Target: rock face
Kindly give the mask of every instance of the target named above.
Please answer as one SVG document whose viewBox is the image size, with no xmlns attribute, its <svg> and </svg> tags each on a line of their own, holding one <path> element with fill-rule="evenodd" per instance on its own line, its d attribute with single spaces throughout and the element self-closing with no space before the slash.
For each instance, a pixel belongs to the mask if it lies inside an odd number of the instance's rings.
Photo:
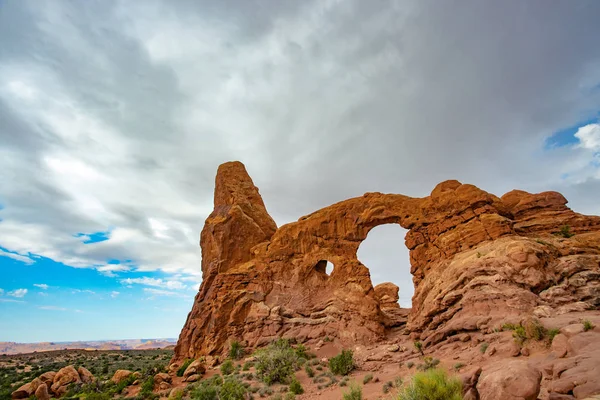
<svg viewBox="0 0 600 400">
<path fill-rule="evenodd" d="M 36 393 L 36 391 L 40 385 L 43 385 L 42 381 L 38 378 L 35 379 L 28 383 L 23 385 L 11 394 L 12 399 L 26 399 L 30 397 Z"/>
<path fill-rule="evenodd" d="M 128 370 L 117 370 L 111 379 L 112 383 L 118 384 L 123 381 L 129 378 L 132 374 L 132 372 Z"/>
<path fill-rule="evenodd" d="M 439 183 L 428 197 L 416 198 L 395 194 L 370 193 L 337 203 L 278 228 L 268 213 L 257 189 L 240 162 L 222 164 L 217 172 L 213 211 L 207 219 L 201 235 L 203 281 L 175 349 L 174 362 L 206 356 L 207 360 L 224 352 L 228 341 L 236 338 L 252 348 L 278 337 L 293 337 L 301 341 L 329 336 L 348 344 L 373 342 L 382 339 L 390 324 L 386 314 L 395 296 L 382 288 L 374 289 L 368 270 L 357 258 L 358 247 L 372 228 L 383 224 L 396 223 L 409 230 L 404 241 L 410 252 L 411 271 L 415 288 L 407 328 L 428 346 L 448 336 L 467 331 L 492 329 L 505 321 L 531 317 L 535 312 L 560 313 L 597 307 L 600 302 L 600 217 L 580 215 L 569 209 L 563 196 L 555 192 L 533 194 L 514 190 L 499 198 L 474 186 L 454 181 Z M 328 260 L 335 266 L 329 276 L 325 269 Z"/>
<path fill-rule="evenodd" d="M 38 387 L 35 392 L 35 396 L 37 400 L 49 400 L 50 398 L 47 385 L 45 383 L 41 383 Z"/>
<path fill-rule="evenodd" d="M 481 400 L 494 400 L 498 399 L 509 400 L 536 400 L 540 391 L 540 384 L 542 377 L 541 372 L 534 367 L 530 365 L 525 361 L 507 359 L 497 363 L 482 372 L 477 384 L 477 390 Z"/>
</svg>

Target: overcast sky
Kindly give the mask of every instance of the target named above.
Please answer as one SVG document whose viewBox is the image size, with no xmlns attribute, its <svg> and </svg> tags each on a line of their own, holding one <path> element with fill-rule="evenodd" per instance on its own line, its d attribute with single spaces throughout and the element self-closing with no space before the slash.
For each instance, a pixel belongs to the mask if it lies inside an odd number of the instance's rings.
<svg viewBox="0 0 600 400">
<path fill-rule="evenodd" d="M 60 1 L 8 0 L 0 3 L 0 268 L 0 340 L 27 341 L 177 336 L 201 279 L 199 233 L 211 208 L 216 166 L 231 159 L 243 161 L 279 226 L 337 201 L 373 190 L 425 197 L 440 180 L 457 179 L 498 195 L 515 188 L 531 191 L 560 190 L 576 211 L 600 215 L 600 45 L 600 2 L 596 1 L 322 1 Z M 401 303 L 409 305 L 412 292 L 402 228 L 376 227 L 359 251 L 359 257 L 371 270 L 374 283 L 391 281 L 401 285 Z M 115 311 L 136 313 L 137 323 L 116 322 Z M 46 332 L 29 330 L 32 317 L 48 324 Z M 63 321 L 76 321 L 81 330 L 66 331 Z"/>
</svg>

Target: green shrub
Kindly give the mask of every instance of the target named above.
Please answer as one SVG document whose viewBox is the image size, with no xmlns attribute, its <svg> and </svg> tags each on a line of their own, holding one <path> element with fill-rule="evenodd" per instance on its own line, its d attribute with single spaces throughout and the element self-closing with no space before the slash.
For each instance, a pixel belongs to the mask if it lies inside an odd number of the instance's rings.
<svg viewBox="0 0 600 400">
<path fill-rule="evenodd" d="M 368 384 L 371 380 L 372 382 L 373 376 L 372 374 L 368 374 L 364 376 L 363 380 L 363 384 Z"/>
<path fill-rule="evenodd" d="M 454 370 L 457 371 L 461 369 L 461 368 L 465 366 L 465 364 L 460 362 L 454 365 Z"/>
<path fill-rule="evenodd" d="M 417 365 L 417 369 L 421 371 L 426 371 L 434 368 L 438 366 L 441 360 L 437 359 L 427 356 L 423 358 L 423 364 Z"/>
<path fill-rule="evenodd" d="M 191 400 L 218 400 L 218 394 L 220 387 L 215 384 L 210 384 L 205 381 L 200 385 L 191 391 L 190 396 Z"/>
<path fill-rule="evenodd" d="M 583 320 L 585 321 L 582 321 L 584 329 L 584 331 L 588 331 L 593 329 L 594 327 L 594 326 L 591 321 L 587 320 Z"/>
<path fill-rule="evenodd" d="M 290 384 L 289 389 L 289 391 L 295 394 L 300 394 L 304 393 L 304 390 L 302 386 L 298 380 L 297 379 L 293 379 Z"/>
<path fill-rule="evenodd" d="M 289 392 L 285 394 L 284 399 L 287 400 L 295 400 L 295 394 L 291 392 Z"/>
<path fill-rule="evenodd" d="M 389 381 L 385 383 L 382 388 L 383 393 L 386 394 L 393 388 L 393 382 L 391 381 Z"/>
<path fill-rule="evenodd" d="M 530 319 L 525 323 L 525 327 L 526 333 L 528 338 L 538 340 L 538 341 L 542 340 L 547 336 L 547 332 L 546 328 L 542 325 L 540 321 L 536 319 Z"/>
<path fill-rule="evenodd" d="M 220 367 L 221 372 L 224 376 L 226 375 L 230 375 L 235 371 L 235 367 L 232 360 L 230 359 L 226 359 Z"/>
<path fill-rule="evenodd" d="M 310 357 L 307 351 L 307 349 L 303 344 L 299 344 L 295 347 L 295 351 L 298 358 L 300 358 L 309 359 Z"/>
<path fill-rule="evenodd" d="M 408 363 L 407 361 L 407 367 L 410 369 L 414 366 L 414 362 L 413 361 L 409 361 Z"/>
<path fill-rule="evenodd" d="M 276 382 L 287 383 L 294 372 L 297 364 L 297 356 L 295 351 L 290 345 L 288 341 L 284 339 L 279 339 L 265 348 L 260 350 L 255 353 L 256 363 L 255 363 L 257 374 L 262 381 L 268 385 Z"/>
<path fill-rule="evenodd" d="M 525 329 L 522 325 L 518 325 L 514 330 L 513 333 L 513 337 L 515 341 L 516 342 L 520 345 L 521 345 L 525 342 L 527 338 L 527 334 Z"/>
<path fill-rule="evenodd" d="M 483 355 L 486 352 L 489 346 L 489 344 L 485 342 L 481 344 L 480 349 L 480 351 Z"/>
<path fill-rule="evenodd" d="M 112 396 L 108 393 L 103 393 L 93 392 L 88 394 L 87 394 L 85 398 L 87 400 L 108 400 L 112 399 Z"/>
<path fill-rule="evenodd" d="M 229 356 L 232 359 L 237 360 L 241 359 L 244 355 L 245 351 L 243 347 L 240 343 L 239 341 L 235 340 L 233 341 L 232 341 L 230 345 Z"/>
<path fill-rule="evenodd" d="M 362 400 L 362 389 L 359 385 L 354 382 L 353 381 L 350 385 L 349 390 L 348 392 L 343 392 L 343 400 Z"/>
<path fill-rule="evenodd" d="M 568 225 L 563 225 L 562 227 L 561 225 L 559 232 L 555 233 L 559 236 L 561 236 L 565 238 L 569 238 L 575 235 L 570 231 L 570 226 Z"/>
<path fill-rule="evenodd" d="M 247 390 L 245 386 L 239 381 L 235 379 L 227 378 L 224 382 L 219 392 L 219 400 L 244 400 Z"/>
<path fill-rule="evenodd" d="M 557 328 L 552 328 L 547 331 L 549 342 L 550 343 L 552 343 L 553 340 L 556 335 L 560 333 L 560 330 Z"/>
<path fill-rule="evenodd" d="M 405 387 L 398 395 L 398 400 L 462 400 L 462 384 L 460 379 L 453 377 L 449 377 L 445 371 L 440 369 L 433 369 L 428 371 L 418 373 L 414 375 L 410 384 Z"/>
<path fill-rule="evenodd" d="M 176 375 L 179 377 L 182 377 L 185 371 L 193 361 L 194 360 L 188 359 L 186 359 L 182 365 L 177 371 Z"/>
<path fill-rule="evenodd" d="M 153 391 L 154 383 L 154 377 L 150 375 L 142 384 L 140 390 L 140 396 L 145 399 L 146 398 L 151 397 Z"/>
<path fill-rule="evenodd" d="M 424 355 L 423 346 L 421 342 L 420 341 L 416 341 L 412 344 L 414 344 L 415 349 L 417 349 L 421 355 Z"/>
<path fill-rule="evenodd" d="M 312 378 L 314 375 L 315 374 L 313 369 L 308 365 L 305 366 L 305 371 L 308 377 Z"/>
<path fill-rule="evenodd" d="M 341 375 L 346 375 L 352 371 L 355 367 L 352 350 L 344 349 L 338 356 L 332 357 L 329 361 L 329 368 L 334 374 Z"/>
</svg>

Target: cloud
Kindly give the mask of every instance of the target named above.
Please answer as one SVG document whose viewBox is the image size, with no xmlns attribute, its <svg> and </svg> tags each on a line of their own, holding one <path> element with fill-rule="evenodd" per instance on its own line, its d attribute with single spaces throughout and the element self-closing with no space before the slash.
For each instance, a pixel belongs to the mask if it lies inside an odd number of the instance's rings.
<svg viewBox="0 0 600 400">
<path fill-rule="evenodd" d="M 107 265 L 96 267 L 96 270 L 102 274 L 109 277 L 114 277 L 119 276 L 114 272 L 123 272 L 131 270 L 131 267 L 126 265 L 120 264 L 107 264 Z"/>
<path fill-rule="evenodd" d="M 600 124 L 594 123 L 596 124 L 590 124 L 580 127 L 574 135 L 579 139 L 581 146 L 587 149 L 593 150 L 597 151 L 600 150 Z"/>
<path fill-rule="evenodd" d="M 499 195 L 514 188 L 532 191 L 558 190 L 566 194 L 573 209 L 600 214 L 597 128 L 584 123 L 576 135 L 580 145 L 545 149 L 546 139 L 562 129 L 593 119 L 600 108 L 600 49 L 597 45 L 599 2 L 587 2 L 576 8 L 566 3 L 533 1 L 523 8 L 519 1 L 443 3 L 427 1 L 383 2 L 345 1 L 274 2 L 266 10 L 251 2 L 230 0 L 208 7 L 200 2 L 102 2 L 7 2 L 0 16 L 0 120 L 0 168 L 9 179 L 0 179 L 0 246 L 9 257 L 32 264 L 29 254 L 43 256 L 76 268 L 93 268 L 110 277 L 127 270 L 107 265 L 108 260 L 119 260 L 132 270 L 161 272 L 201 279 L 199 233 L 211 209 L 215 170 L 221 162 L 237 159 L 245 163 L 279 226 L 339 200 L 376 191 L 426 196 L 440 180 L 459 179 Z M 130 282 L 172 292 L 188 285 L 186 280 L 168 277 L 156 283 Z M 77 233 L 111 232 L 107 240 L 85 244 Z M 375 273 L 402 269 L 408 279 L 408 259 L 404 266 L 368 265 Z M 385 260 L 387 249 L 377 255 Z"/>
<path fill-rule="evenodd" d="M 177 280 L 166 280 L 155 278 L 145 277 L 140 278 L 127 278 L 120 281 L 124 285 L 139 284 L 149 286 L 160 287 L 170 289 L 172 290 L 185 289 L 186 285 Z"/>
<path fill-rule="evenodd" d="M 1 249 L 0 250 L 0 257 L 2 256 L 11 258 L 15 260 L 20 261 L 26 264 L 30 265 L 34 263 L 35 261 L 29 257 L 25 255 L 5 251 Z"/>
<path fill-rule="evenodd" d="M 24 303 L 24 301 L 11 299 L 1 298 L 0 297 L 0 302 L 5 302 L 9 303 L 7 302 L 14 303 Z"/>
<path fill-rule="evenodd" d="M 81 293 L 86 294 L 96 295 L 96 292 L 88 289 L 73 289 L 71 293 L 73 294 L 77 294 Z"/>
<path fill-rule="evenodd" d="M 19 289 L 7 292 L 7 295 L 10 296 L 18 298 L 23 298 L 28 292 L 28 290 L 23 288 Z"/>
<path fill-rule="evenodd" d="M 164 290 L 160 289 L 148 288 L 144 288 L 143 291 L 153 295 L 164 296 L 176 296 L 179 294 L 178 293 L 171 291 Z"/>
<path fill-rule="evenodd" d="M 121 293 L 117 291 L 112 291 L 111 293 L 111 297 L 114 298 L 115 298 Z"/>
<path fill-rule="evenodd" d="M 49 287 L 49 285 L 45 284 L 33 284 L 33 286 L 37 287 L 43 290 L 47 290 Z"/>
<path fill-rule="evenodd" d="M 0 295 L 1 297 L 4 293 L 4 291 L 1 287 L 0 289 Z"/>
<path fill-rule="evenodd" d="M 39 306 L 38 308 L 43 310 L 60 311 L 67 311 L 68 309 L 63 307 L 53 306 Z"/>
</svg>

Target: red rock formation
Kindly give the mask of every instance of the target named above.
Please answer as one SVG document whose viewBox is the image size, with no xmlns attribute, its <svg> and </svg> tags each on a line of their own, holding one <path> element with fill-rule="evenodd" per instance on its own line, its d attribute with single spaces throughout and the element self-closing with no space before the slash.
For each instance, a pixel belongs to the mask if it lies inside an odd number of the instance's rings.
<svg viewBox="0 0 600 400">
<path fill-rule="evenodd" d="M 588 308 L 600 305 L 600 218 L 580 215 L 567 208 L 565 197 L 552 191 L 536 195 L 514 190 L 499 198 L 472 185 L 449 181 L 438 184 L 427 198 L 415 198 L 393 194 L 370 193 L 334 204 L 277 229 L 252 181 L 240 162 L 222 164 L 217 172 L 214 210 L 207 220 L 201 235 L 203 282 L 176 346 L 173 361 L 221 354 L 226 350 L 228 340 L 238 339 L 250 346 L 258 346 L 280 336 L 293 337 L 301 341 L 331 336 L 349 344 L 377 341 L 383 337 L 389 320 L 382 310 L 381 297 L 374 290 L 367 267 L 360 263 L 355 254 L 372 227 L 394 222 L 409 230 L 404 241 L 409 250 L 415 292 L 407 328 L 429 345 L 461 331 L 489 329 L 506 320 L 530 316 L 535 312 L 567 312 L 569 307 Z M 566 239 L 553 236 L 568 224 L 575 236 Z M 335 270 L 328 276 L 324 269 L 326 261 L 332 262 Z"/>
</svg>

